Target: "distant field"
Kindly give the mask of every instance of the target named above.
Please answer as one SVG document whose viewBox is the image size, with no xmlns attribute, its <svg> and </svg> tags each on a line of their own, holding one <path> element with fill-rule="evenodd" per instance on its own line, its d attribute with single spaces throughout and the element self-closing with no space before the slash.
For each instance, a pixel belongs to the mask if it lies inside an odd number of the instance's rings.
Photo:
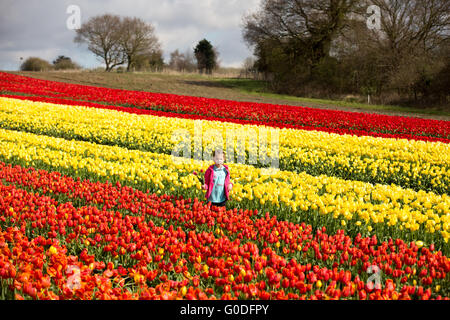
<svg viewBox="0 0 450 320">
<path fill-rule="evenodd" d="M 133 90 L 167 93 L 243 101 L 293 105 L 318 108 L 364 112 L 437 119 L 450 121 L 450 110 L 430 109 L 425 110 L 421 109 L 396 106 L 370 105 L 353 102 L 305 98 L 274 94 L 267 91 L 264 82 L 255 80 L 232 78 L 221 76 L 207 76 L 195 74 L 135 73 L 120 73 L 90 72 L 85 71 L 81 72 L 10 72 L 12 73 L 42 79 L 95 86 Z"/>
</svg>

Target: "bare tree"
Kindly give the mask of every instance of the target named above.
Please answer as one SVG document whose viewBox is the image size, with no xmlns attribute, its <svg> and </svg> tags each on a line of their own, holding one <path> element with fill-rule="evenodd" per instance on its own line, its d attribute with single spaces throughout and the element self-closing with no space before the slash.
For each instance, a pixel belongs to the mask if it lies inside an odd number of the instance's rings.
<svg viewBox="0 0 450 320">
<path fill-rule="evenodd" d="M 445 87 L 445 73 L 448 69 L 450 1 L 444 0 L 262 0 L 260 8 L 256 13 L 245 16 L 243 22 L 243 36 L 248 45 L 254 48 L 257 70 L 263 73 L 270 82 L 270 87 L 279 92 L 310 96 L 333 96 L 351 93 L 365 94 L 370 101 L 373 96 L 380 103 L 387 101 L 394 103 L 440 100 L 445 102 L 449 95 L 440 89 Z M 380 8 L 380 29 L 368 28 L 368 5 L 374 5 Z"/>
<path fill-rule="evenodd" d="M 418 95 L 426 99 L 430 95 L 433 76 L 439 73 L 447 64 L 438 55 L 440 48 L 449 46 L 450 4 L 449 0 L 416 0 L 412 1 L 388 0 L 374 0 L 373 3 L 381 8 L 381 37 L 372 37 L 379 47 L 384 49 L 384 54 L 389 65 L 389 84 L 399 91 L 412 92 L 415 101 L 419 100 Z"/>
<path fill-rule="evenodd" d="M 183 53 L 181 53 L 178 49 L 176 50 L 170 54 L 170 58 L 169 67 L 174 70 L 181 72 L 193 72 L 196 68 L 195 58 L 192 51 L 188 49 Z"/>
<path fill-rule="evenodd" d="M 183 54 L 177 49 L 171 53 L 170 52 L 170 56 L 169 67 L 174 70 L 178 71 L 182 71 L 183 67 L 183 62 L 185 58 Z"/>
<path fill-rule="evenodd" d="M 155 30 L 152 24 L 147 23 L 141 19 L 125 17 L 121 23 L 120 41 L 119 42 L 127 61 L 127 71 L 129 71 L 135 62 L 136 58 L 141 55 L 149 55 L 160 50 L 160 44 L 155 34 Z"/>
<path fill-rule="evenodd" d="M 254 76 L 256 75 L 256 71 L 255 66 L 256 62 L 255 58 L 251 57 L 247 57 L 243 62 L 242 64 L 242 68 L 241 75 L 245 77 L 245 78 L 249 78 L 251 76 L 255 77 Z"/>
<path fill-rule="evenodd" d="M 337 55 L 343 64 L 354 67 L 351 73 L 357 83 L 357 87 L 367 90 L 374 86 L 378 94 L 387 90 L 394 90 L 400 95 L 412 95 L 415 101 L 418 99 L 419 94 L 425 98 L 431 92 L 432 80 L 446 65 L 446 60 L 443 48 L 449 47 L 449 34 L 450 2 L 443 0 L 417 0 L 413 1 L 395 0 L 370 0 L 366 4 L 374 4 L 380 8 L 380 30 L 367 30 L 365 23 L 365 9 L 349 24 L 335 40 Z"/>
<path fill-rule="evenodd" d="M 140 71 L 145 71 L 158 72 L 162 71 L 164 67 L 164 63 L 163 54 L 162 50 L 156 50 L 149 54 L 141 54 L 136 56 L 133 63 L 133 69 Z"/>
<path fill-rule="evenodd" d="M 125 63 L 126 56 L 125 56 L 122 48 L 120 42 L 122 34 L 121 31 L 121 17 L 108 14 L 105 15 L 94 17 L 82 25 L 81 28 L 76 31 L 76 36 L 74 40 L 77 43 L 87 43 L 89 50 L 102 60 L 103 60 L 106 66 L 106 71 L 111 71 L 114 67 Z"/>
<path fill-rule="evenodd" d="M 220 58 L 220 54 L 219 47 L 217 46 L 213 46 L 213 50 L 215 55 L 215 64 L 213 70 L 217 70 L 220 69 L 222 62 L 222 60 Z"/>
<path fill-rule="evenodd" d="M 274 43 L 280 47 L 294 59 L 299 56 L 304 56 L 310 61 L 311 65 L 318 63 L 322 58 L 328 55 L 331 42 L 334 36 L 344 25 L 348 15 L 358 3 L 359 0 L 263 0 L 259 11 L 244 17 L 244 40 L 251 46 L 258 46 L 261 48 L 264 43 Z"/>
<path fill-rule="evenodd" d="M 381 10 L 381 21 L 382 31 L 384 36 L 378 41 L 387 41 L 389 48 L 393 51 L 400 53 L 406 50 L 416 47 L 426 50 L 432 50 L 444 41 L 448 41 L 449 37 L 450 17 L 450 2 L 446 0 L 416 0 L 412 1 L 392 0 L 372 0 L 373 4 L 379 6 Z"/>
<path fill-rule="evenodd" d="M 196 70 L 196 65 L 195 58 L 193 50 L 187 49 L 184 54 L 183 69 L 188 72 L 192 72 Z"/>
</svg>

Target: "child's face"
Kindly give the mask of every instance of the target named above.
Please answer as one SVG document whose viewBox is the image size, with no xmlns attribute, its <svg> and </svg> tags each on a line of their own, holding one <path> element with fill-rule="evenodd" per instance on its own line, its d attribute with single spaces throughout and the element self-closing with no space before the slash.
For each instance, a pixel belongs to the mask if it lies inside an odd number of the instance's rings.
<svg viewBox="0 0 450 320">
<path fill-rule="evenodd" d="M 223 154 L 217 154 L 214 156 L 214 160 L 215 164 L 222 165 L 223 165 L 224 161 L 224 157 Z"/>
</svg>

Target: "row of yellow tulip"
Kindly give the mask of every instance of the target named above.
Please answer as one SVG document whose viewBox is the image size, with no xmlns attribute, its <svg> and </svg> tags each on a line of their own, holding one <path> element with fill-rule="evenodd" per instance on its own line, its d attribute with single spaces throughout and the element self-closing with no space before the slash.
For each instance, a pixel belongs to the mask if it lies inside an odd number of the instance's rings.
<svg viewBox="0 0 450 320">
<path fill-rule="evenodd" d="M 240 164 L 230 164 L 234 187 L 231 194 L 235 205 L 250 209 L 269 210 L 280 212 L 279 216 L 296 222 L 301 220 L 312 224 L 317 223 L 330 229 L 344 226 L 344 229 L 366 233 L 372 231 L 387 237 L 408 237 L 415 236 L 414 240 L 433 241 L 447 244 L 450 234 L 450 197 L 429 192 L 406 189 L 396 186 L 382 185 L 348 180 L 322 175 L 316 177 L 303 173 L 277 170 L 273 171 Z M 179 193 L 186 197 L 204 197 L 200 182 L 192 172 L 206 169 L 210 162 L 177 158 L 167 155 L 79 141 L 74 141 L 22 132 L 0 129 L 0 157 L 3 162 L 58 171 L 83 178 L 97 178 L 112 181 L 123 181 L 153 192 Z"/>
<path fill-rule="evenodd" d="M 249 154 L 255 155 L 254 160 L 258 159 L 258 152 L 270 154 L 272 149 L 272 138 L 278 137 L 279 145 L 279 169 L 288 171 L 305 172 L 314 175 L 324 174 L 349 179 L 374 183 L 393 184 L 418 190 L 425 190 L 448 194 L 450 183 L 450 148 L 448 144 L 400 139 L 393 139 L 332 134 L 324 132 L 288 129 L 271 129 L 261 126 L 253 126 L 230 123 L 138 115 L 110 110 L 35 102 L 0 97 L 0 124 L 2 128 L 20 130 L 70 139 L 76 139 L 146 151 L 170 154 L 180 141 L 173 138 L 174 133 L 183 130 L 190 136 L 191 154 L 194 154 L 196 141 L 200 141 L 205 154 L 209 155 L 215 138 L 226 147 L 227 139 L 234 135 L 238 138 L 232 142 L 235 154 L 246 157 L 246 163 L 251 163 Z M 240 139 L 247 139 L 247 143 L 241 144 Z M 201 140 L 195 135 L 201 131 Z"/>
</svg>

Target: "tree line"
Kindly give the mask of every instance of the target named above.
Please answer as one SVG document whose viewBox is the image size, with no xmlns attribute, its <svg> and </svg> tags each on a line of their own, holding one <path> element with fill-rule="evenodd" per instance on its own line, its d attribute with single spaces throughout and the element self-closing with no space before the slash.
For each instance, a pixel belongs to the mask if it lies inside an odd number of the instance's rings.
<svg viewBox="0 0 450 320">
<path fill-rule="evenodd" d="M 159 70 L 164 66 L 163 54 L 160 42 L 157 36 L 153 25 L 139 18 L 133 17 L 122 17 L 115 15 L 106 14 L 91 18 L 78 29 L 74 42 L 82 44 L 87 44 L 89 50 L 102 60 L 106 66 L 105 70 L 109 71 L 118 66 L 126 64 L 126 70 L 129 71 L 149 68 Z M 181 54 L 177 50 L 171 54 L 171 60 L 168 65 L 180 69 L 193 69 L 193 57 L 196 57 L 196 67 L 200 73 L 206 73 L 210 74 L 214 69 L 218 67 L 218 52 L 207 39 L 203 39 L 196 46 L 193 53 Z"/>
<path fill-rule="evenodd" d="M 137 17 L 122 17 L 117 15 L 105 14 L 90 18 L 87 22 L 83 23 L 80 28 L 76 30 L 75 43 L 87 45 L 88 50 L 94 54 L 105 66 L 105 71 L 109 72 L 116 68 L 121 68 L 124 64 L 127 71 L 138 71 L 142 70 L 161 71 L 165 67 L 180 71 L 192 72 L 197 70 L 201 73 L 210 74 L 219 67 L 219 52 L 207 39 L 200 40 L 192 51 L 188 50 L 183 54 L 178 49 L 170 54 L 170 60 L 168 64 L 164 63 L 163 53 L 160 42 L 157 36 L 153 25 Z M 76 69 L 80 67 L 68 57 L 59 56 L 53 66 L 45 60 L 35 57 L 28 58 L 21 66 L 21 71 L 42 71 L 54 69 Z"/>
<path fill-rule="evenodd" d="M 450 57 L 449 34 L 450 4 L 449 0 L 372 0 L 368 1 L 354 0 L 262 0 L 259 10 L 245 16 L 243 20 L 243 37 L 247 44 L 253 48 L 255 57 L 254 69 L 263 74 L 273 90 L 280 93 L 308 96 L 332 97 L 344 94 L 363 94 L 374 98 L 381 103 L 397 103 L 408 102 L 445 104 L 449 102 Z M 379 29 L 367 28 L 372 19 L 379 19 Z M 369 6 L 379 8 L 379 16 L 375 16 L 368 10 Z"/>
</svg>

